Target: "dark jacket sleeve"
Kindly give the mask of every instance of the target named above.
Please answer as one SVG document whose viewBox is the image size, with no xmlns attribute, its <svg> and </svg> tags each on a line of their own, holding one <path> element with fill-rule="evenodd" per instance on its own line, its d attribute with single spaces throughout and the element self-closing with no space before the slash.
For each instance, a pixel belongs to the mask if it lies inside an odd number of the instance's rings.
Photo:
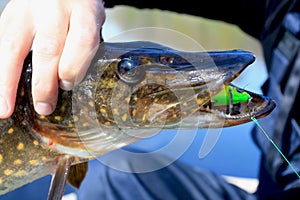
<svg viewBox="0 0 300 200">
<path fill-rule="evenodd" d="M 141 0 L 106 0 L 104 5 L 108 8 L 114 7 L 116 5 L 126 5 L 138 8 L 155 8 L 163 10 L 167 10 L 187 14 L 223 21 L 239 26 L 243 31 L 262 41 L 267 34 L 266 32 L 272 31 L 281 21 L 287 10 L 294 0 L 204 0 L 200 1 L 190 0 L 149 0 L 145 1 Z"/>
</svg>

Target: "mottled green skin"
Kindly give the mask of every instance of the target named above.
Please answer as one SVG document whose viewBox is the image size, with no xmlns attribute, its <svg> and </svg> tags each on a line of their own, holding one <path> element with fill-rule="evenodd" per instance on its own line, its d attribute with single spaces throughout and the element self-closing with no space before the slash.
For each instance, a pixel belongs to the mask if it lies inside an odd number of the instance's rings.
<svg viewBox="0 0 300 200">
<path fill-rule="evenodd" d="M 164 129 L 175 128 L 199 128 L 232 126 L 251 121 L 250 114 L 258 118 L 266 115 L 271 112 L 275 105 L 273 101 L 265 97 L 251 93 L 251 110 L 245 105 L 237 107 L 236 114 L 232 115 L 224 115 L 227 106 L 220 108 L 207 108 L 207 102 L 242 72 L 246 66 L 254 62 L 254 57 L 250 52 L 237 51 L 201 53 L 180 52 L 157 44 L 145 42 L 132 42 L 134 43 L 102 44 L 84 80 L 72 91 L 60 91 L 56 110 L 49 116 L 40 116 L 34 112 L 31 96 L 31 55 L 29 55 L 24 64 L 24 69 L 20 82 L 15 111 L 10 119 L 0 119 L 0 194 L 6 193 L 27 183 L 54 172 L 58 164 L 59 160 L 69 156 L 74 158 L 74 164 L 92 159 L 91 155 L 99 156 L 115 149 L 134 142 L 148 135 L 139 131 L 158 127 Z M 135 61 L 137 73 L 129 74 L 130 78 L 124 76 L 117 71 L 120 61 L 125 58 Z M 195 116 L 202 120 L 197 127 L 193 124 L 181 124 L 182 119 Z M 191 63 L 198 68 L 192 68 Z"/>
</svg>

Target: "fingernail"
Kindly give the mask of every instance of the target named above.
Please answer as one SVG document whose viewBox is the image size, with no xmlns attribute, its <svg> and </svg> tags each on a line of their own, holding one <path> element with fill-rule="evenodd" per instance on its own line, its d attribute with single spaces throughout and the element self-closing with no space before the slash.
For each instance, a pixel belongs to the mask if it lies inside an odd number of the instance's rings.
<svg viewBox="0 0 300 200">
<path fill-rule="evenodd" d="M 52 113 L 53 112 L 53 108 L 51 104 L 42 102 L 37 102 L 35 107 L 36 111 L 37 112 L 41 115 L 48 115 Z"/>
<path fill-rule="evenodd" d="M 6 101 L 3 97 L 0 96 L 0 117 L 3 116 L 7 115 L 7 113 L 9 109 L 8 105 Z"/>
<path fill-rule="evenodd" d="M 69 90 L 73 89 L 74 85 L 74 83 L 70 82 L 71 81 L 60 80 L 60 87 L 65 90 Z"/>
</svg>

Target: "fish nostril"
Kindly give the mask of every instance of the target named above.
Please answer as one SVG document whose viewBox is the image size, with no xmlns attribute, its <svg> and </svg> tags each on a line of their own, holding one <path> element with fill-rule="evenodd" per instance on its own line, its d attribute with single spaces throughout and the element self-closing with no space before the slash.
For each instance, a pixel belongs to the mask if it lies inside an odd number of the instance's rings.
<svg viewBox="0 0 300 200">
<path fill-rule="evenodd" d="M 161 56 L 160 55 L 159 60 L 162 64 L 172 64 L 174 60 L 174 58 L 170 56 Z"/>
</svg>

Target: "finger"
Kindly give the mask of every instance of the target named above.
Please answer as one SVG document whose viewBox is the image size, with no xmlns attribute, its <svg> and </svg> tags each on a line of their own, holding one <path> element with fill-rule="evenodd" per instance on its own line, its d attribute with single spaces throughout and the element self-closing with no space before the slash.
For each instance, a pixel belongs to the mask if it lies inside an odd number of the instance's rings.
<svg viewBox="0 0 300 200">
<path fill-rule="evenodd" d="M 17 87 L 18 89 L 18 84 L 23 65 L 23 62 L 31 47 L 32 42 L 34 33 L 33 30 L 32 25 L 28 19 L 29 13 L 26 12 L 26 6 L 27 6 L 25 2 L 20 4 L 11 1 L 6 7 L 3 12 L 0 19 L 0 58 L 1 62 L 0 69 L 0 118 L 5 118 L 10 117 L 14 109 Z"/>
<path fill-rule="evenodd" d="M 33 60 L 32 83 L 32 92 L 35 110 L 42 115 L 48 115 L 52 113 L 55 108 L 57 100 L 58 90 L 58 71 L 57 71 L 59 60 L 61 55 L 68 29 L 68 21 L 69 17 L 68 14 L 69 12 L 64 10 L 63 6 L 55 5 L 56 1 L 48 1 L 49 5 L 43 3 L 44 9 L 38 10 L 44 13 L 39 13 L 36 15 L 40 18 L 36 22 L 37 29 L 33 45 Z M 47 12 L 51 10 L 51 14 Z"/>
<path fill-rule="evenodd" d="M 70 26 L 65 45 L 61 58 L 59 65 L 59 71 L 60 87 L 67 90 L 71 89 L 77 83 L 82 80 L 97 49 L 99 44 L 100 38 L 99 34 L 100 28 L 105 20 L 104 11 L 102 3 L 97 0 L 91 0 L 87 1 L 80 1 L 72 7 L 72 12 L 70 20 Z"/>
</svg>

